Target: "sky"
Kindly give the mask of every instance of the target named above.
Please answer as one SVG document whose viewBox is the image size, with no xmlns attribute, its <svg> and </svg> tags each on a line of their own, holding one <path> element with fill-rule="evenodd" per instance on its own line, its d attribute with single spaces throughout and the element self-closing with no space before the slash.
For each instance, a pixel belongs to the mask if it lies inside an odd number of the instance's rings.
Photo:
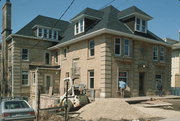
<svg viewBox="0 0 180 121">
<path fill-rule="evenodd" d="M 67 12 L 62 18 L 62 20 L 70 21 L 73 17 L 83 10 L 88 7 L 90 8 L 97 9 L 97 10 L 101 9 L 107 5 L 113 5 L 113 6 L 121 11 L 132 6 L 135 6 L 142 10 L 149 15 L 153 17 L 153 19 L 148 22 L 148 29 L 159 37 L 164 38 L 166 37 L 171 38 L 175 40 L 179 40 L 180 20 L 180 1 L 178 0 L 115 0 L 111 3 L 112 0 L 75 0 L 74 4 L 71 7 Z M 12 28 L 13 32 L 11 33 L 15 33 L 32 20 L 36 17 L 36 16 L 41 15 L 54 18 L 59 19 L 60 17 L 72 1 L 73 0 L 11 0 L 12 6 Z M 1 9 L 4 4 L 6 0 L 1 0 L 0 3 Z M 0 13 L 0 23 L 2 23 L 2 10 Z"/>
</svg>

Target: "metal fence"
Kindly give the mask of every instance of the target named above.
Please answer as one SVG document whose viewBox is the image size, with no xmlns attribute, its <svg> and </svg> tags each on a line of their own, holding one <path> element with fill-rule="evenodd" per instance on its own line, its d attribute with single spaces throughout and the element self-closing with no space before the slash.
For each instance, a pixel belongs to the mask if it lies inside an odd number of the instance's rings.
<svg viewBox="0 0 180 121">
<path fill-rule="evenodd" d="M 172 87 L 171 90 L 171 94 L 174 95 L 180 96 L 180 87 Z"/>
</svg>

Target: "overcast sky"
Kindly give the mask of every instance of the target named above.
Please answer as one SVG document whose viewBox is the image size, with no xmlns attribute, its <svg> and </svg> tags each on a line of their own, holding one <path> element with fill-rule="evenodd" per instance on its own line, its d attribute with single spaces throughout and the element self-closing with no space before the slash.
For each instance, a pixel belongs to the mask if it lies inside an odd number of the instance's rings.
<svg viewBox="0 0 180 121">
<path fill-rule="evenodd" d="M 149 21 L 148 25 L 148 29 L 157 35 L 162 38 L 168 37 L 177 40 L 179 40 L 179 35 L 178 31 L 180 30 L 180 1 L 178 0 L 116 0 L 110 4 L 112 5 L 118 9 L 121 10 L 128 8 L 134 5 L 136 6 L 145 12 L 149 15 L 153 17 L 153 19 Z M 71 2 L 73 0 L 11 0 L 12 4 L 12 25 L 13 33 L 15 33 L 24 26 L 37 16 L 42 15 L 59 19 L 59 18 Z M 62 19 L 68 21 L 72 18 L 77 14 L 87 7 L 96 9 L 100 9 L 112 1 L 113 0 L 75 0 L 75 1 L 71 8 L 70 8 Z M 1 9 L 5 1 L 5 0 L 1 0 L 0 3 Z M 0 22 L 3 22 L 1 21 L 2 19 L 0 15 L 0 17 Z"/>
</svg>

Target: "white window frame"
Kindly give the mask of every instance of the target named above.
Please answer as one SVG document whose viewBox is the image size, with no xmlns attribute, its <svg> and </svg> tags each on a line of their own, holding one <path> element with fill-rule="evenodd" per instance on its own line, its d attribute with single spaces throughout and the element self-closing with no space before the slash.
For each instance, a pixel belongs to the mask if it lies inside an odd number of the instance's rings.
<svg viewBox="0 0 180 121">
<path fill-rule="evenodd" d="M 160 47 L 160 58 L 159 56 L 160 61 L 165 61 L 165 48 L 164 47 Z M 161 59 L 162 56 L 163 59 Z M 163 48 L 163 52 L 162 50 Z"/>
<path fill-rule="evenodd" d="M 94 70 L 90 70 L 88 71 L 89 83 L 89 89 L 94 89 L 95 87 L 95 81 L 94 76 L 95 78 L 94 74 L 95 76 Z M 93 79 L 93 87 L 91 87 L 91 82 L 92 80 L 90 79 Z M 90 76 L 90 74 L 92 71 L 94 75 L 92 76 Z"/>
<path fill-rule="evenodd" d="M 126 56 L 130 56 L 130 40 L 126 39 L 124 39 L 124 55 Z M 126 55 L 126 46 L 128 49 L 128 53 Z M 128 45 L 126 45 L 126 41 L 128 41 Z"/>
<path fill-rule="evenodd" d="M 74 35 L 76 35 L 84 32 L 85 28 L 85 25 L 84 18 L 81 19 L 77 22 L 75 23 L 74 28 Z"/>
<path fill-rule="evenodd" d="M 146 33 L 147 33 L 147 21 L 141 18 L 135 17 L 135 31 Z M 137 20 L 139 19 L 140 20 L 140 24 L 137 24 Z M 145 23 L 145 27 L 143 24 L 143 20 Z M 137 27 L 137 26 L 139 26 L 139 31 Z M 144 32 L 143 30 L 144 27 Z"/>
<path fill-rule="evenodd" d="M 49 30 L 46 28 L 44 28 L 43 38 L 44 37 L 45 38 L 49 38 Z M 45 33 L 45 31 L 46 31 L 46 32 Z M 46 36 L 45 37 L 45 35 L 46 35 Z"/>
<path fill-rule="evenodd" d="M 43 33 L 44 30 L 42 29 L 44 28 L 38 28 L 37 31 L 37 37 L 42 37 L 43 37 L 44 31 Z M 41 29 L 41 31 L 40 33 L 40 29 Z M 41 36 L 39 34 L 41 33 Z"/>
<path fill-rule="evenodd" d="M 89 43 L 89 57 L 91 57 L 95 56 L 95 42 L 94 40 L 90 40 Z M 93 48 L 92 46 L 91 48 L 91 42 L 93 42 L 94 44 Z M 92 53 L 93 50 L 94 53 Z"/>
<path fill-rule="evenodd" d="M 153 46 L 153 61 L 158 61 L 158 46 Z M 155 49 L 156 49 L 156 50 L 155 51 Z M 155 58 L 156 58 L 156 59 L 155 60 Z"/>
<path fill-rule="evenodd" d="M 21 59 L 24 61 L 29 61 L 29 49 L 26 48 L 22 48 L 21 51 Z M 23 50 L 27 50 L 27 53 L 28 54 L 24 55 Z M 23 56 L 28 56 L 27 57 L 27 59 L 24 59 Z"/>
<path fill-rule="evenodd" d="M 27 71 L 22 71 L 21 74 L 21 85 L 24 86 L 29 86 L 29 72 Z M 23 79 L 23 75 L 26 75 L 27 77 L 27 79 Z M 27 84 L 23 84 L 23 81 L 27 81 Z"/>
<path fill-rule="evenodd" d="M 53 29 L 53 33 L 52 37 L 54 40 L 58 40 L 58 31 L 54 30 Z"/>
<path fill-rule="evenodd" d="M 121 44 L 122 40 L 121 42 L 122 39 L 120 38 L 115 38 L 114 41 L 114 53 L 116 56 L 120 56 L 121 54 Z M 116 45 L 119 46 L 119 54 L 116 54 Z M 117 44 L 116 41 L 118 39 L 120 40 L 120 43 Z"/>
</svg>

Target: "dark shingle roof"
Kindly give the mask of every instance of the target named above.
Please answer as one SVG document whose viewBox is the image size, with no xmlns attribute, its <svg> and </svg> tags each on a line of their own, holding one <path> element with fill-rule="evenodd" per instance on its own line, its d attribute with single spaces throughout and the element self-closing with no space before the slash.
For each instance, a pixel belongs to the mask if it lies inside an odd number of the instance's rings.
<svg viewBox="0 0 180 121">
<path fill-rule="evenodd" d="M 102 13 L 101 15 L 103 15 L 101 20 L 97 20 L 93 26 L 83 33 L 84 34 L 90 33 L 97 30 L 105 28 L 111 29 L 124 32 L 128 33 L 132 33 L 122 22 L 118 20 L 117 15 L 119 12 L 119 10 L 118 10 L 112 6 L 109 6 L 105 8 L 98 11 Z M 76 23 L 72 22 L 69 26 L 64 35 L 64 38 L 59 42 L 62 43 L 64 42 L 75 38 L 79 36 L 74 36 L 74 24 Z M 82 35 L 81 33 L 80 35 Z"/>
<path fill-rule="evenodd" d="M 162 39 L 156 36 L 156 35 L 149 31 L 145 34 L 145 33 L 132 32 L 127 26 L 126 24 L 119 20 L 119 17 L 126 16 L 134 12 L 138 13 L 151 18 L 153 17 L 151 17 L 136 7 L 134 6 L 131 7 L 122 11 L 120 11 L 112 6 L 109 6 L 105 8 L 100 10 L 90 9 L 92 8 L 87 8 L 81 12 L 72 19 L 72 24 L 66 21 L 59 20 L 43 16 L 38 16 L 29 23 L 24 27 L 15 34 L 17 34 L 29 36 L 35 36 L 35 34 L 32 29 L 35 25 L 50 27 L 57 28 L 55 29 L 59 29 L 62 31 L 61 34 L 62 40 L 61 38 L 60 43 L 62 43 L 73 39 L 86 34 L 105 28 L 122 32 L 135 35 L 144 37 L 152 39 L 159 41 L 163 41 Z M 97 18 L 101 18 L 99 19 L 94 19 L 94 22 L 90 27 L 86 28 L 85 32 L 77 35 L 75 37 L 74 33 L 74 29 L 75 21 L 73 21 L 73 20 L 77 18 L 82 15 L 85 15 L 94 17 Z M 56 26 L 53 25 L 57 22 Z"/>
<path fill-rule="evenodd" d="M 134 13 L 138 13 L 142 15 L 152 19 L 152 17 L 147 14 L 135 6 L 133 6 L 131 7 L 126 9 L 120 12 L 119 11 L 118 18 L 123 18 L 128 16 Z"/>
<path fill-rule="evenodd" d="M 102 12 L 94 9 L 88 8 L 85 9 L 81 12 L 71 19 L 72 20 L 73 20 L 78 17 L 84 14 L 85 15 L 86 15 L 98 18 L 102 18 L 103 14 Z"/>
<path fill-rule="evenodd" d="M 39 15 L 40 16 L 38 16 L 31 21 L 31 22 L 26 25 L 21 29 L 17 32 L 15 33 L 21 35 L 22 35 L 35 37 L 35 33 L 33 31 L 33 27 L 37 25 L 37 26 L 41 26 L 48 27 L 55 29 L 59 29 L 63 32 L 64 32 L 69 24 L 69 22 L 65 21 L 52 18 Z"/>
</svg>

